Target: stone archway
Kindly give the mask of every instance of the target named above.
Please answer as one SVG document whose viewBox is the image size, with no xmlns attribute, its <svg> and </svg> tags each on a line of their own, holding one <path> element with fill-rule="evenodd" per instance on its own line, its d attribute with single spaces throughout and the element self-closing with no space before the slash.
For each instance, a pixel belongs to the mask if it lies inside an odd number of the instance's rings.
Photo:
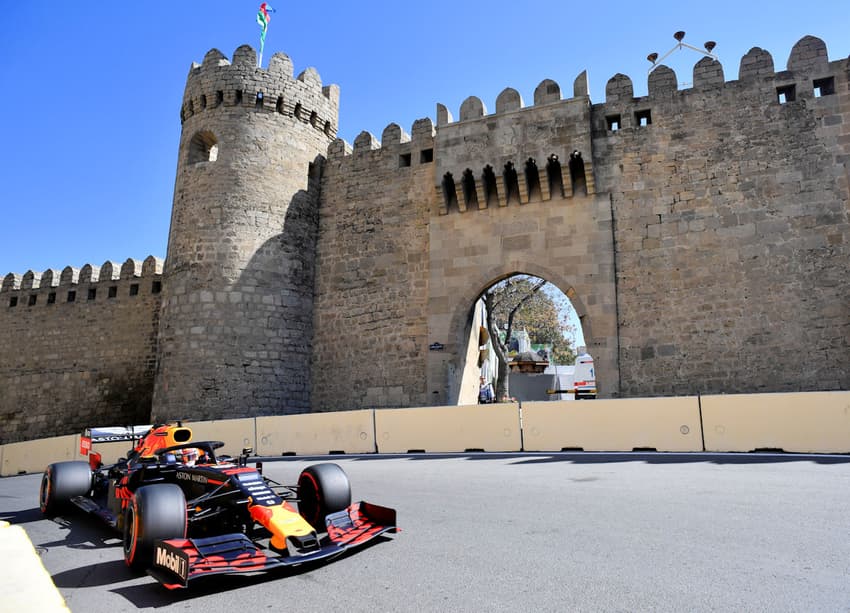
<svg viewBox="0 0 850 613">
<path fill-rule="evenodd" d="M 494 283 L 516 273 L 525 273 L 548 280 L 570 299 L 580 319 L 588 350 L 594 357 L 601 382 L 600 397 L 613 397 L 619 392 L 618 345 L 612 233 L 603 230 L 610 221 L 610 208 L 607 198 L 598 196 L 575 197 L 572 204 L 566 207 L 563 199 L 535 203 L 533 219 L 527 207 L 502 207 L 466 213 L 460 221 L 457 213 L 433 217 L 430 232 L 431 238 L 428 331 L 428 342 L 440 350 L 427 352 L 428 388 L 432 404 L 456 404 L 459 397 L 458 385 L 467 362 L 468 333 L 472 321 L 471 310 L 477 298 Z"/>
</svg>

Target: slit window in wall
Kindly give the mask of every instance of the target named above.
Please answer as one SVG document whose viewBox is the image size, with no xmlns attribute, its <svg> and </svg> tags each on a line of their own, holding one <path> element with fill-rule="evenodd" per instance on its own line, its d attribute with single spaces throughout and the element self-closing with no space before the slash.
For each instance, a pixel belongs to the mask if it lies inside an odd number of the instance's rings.
<svg viewBox="0 0 850 613">
<path fill-rule="evenodd" d="M 30 294 L 28 300 L 28 306 L 32 306 L 36 305 L 37 301 L 37 295 L 35 294 Z"/>
<path fill-rule="evenodd" d="M 68 303 L 75 302 L 76 298 L 76 291 L 70 290 L 72 291 L 68 291 L 67 296 L 67 301 Z"/>
<path fill-rule="evenodd" d="M 255 107 L 258 110 L 263 108 L 264 100 L 264 96 L 263 92 L 258 92 L 256 96 Z"/>
<path fill-rule="evenodd" d="M 533 158 L 529 158 L 525 165 L 525 175 L 529 202 L 533 199 L 542 199 L 542 195 L 540 183 L 539 171 L 536 162 Z"/>
<path fill-rule="evenodd" d="M 512 162 L 507 162 L 504 167 L 503 178 L 503 182 L 505 189 L 505 200 L 506 204 L 510 204 L 513 201 L 520 202 L 519 189 L 517 172 Z"/>
<path fill-rule="evenodd" d="M 110 286 L 108 289 L 108 298 L 116 298 L 117 296 L 117 286 Z"/>
<path fill-rule="evenodd" d="M 425 149 L 420 151 L 420 163 L 424 164 L 425 163 L 429 163 L 433 162 L 433 149 Z"/>
<path fill-rule="evenodd" d="M 324 129 L 323 130 L 325 135 L 327 136 L 331 136 L 332 130 L 330 121 L 326 121 L 324 125 Z"/>
<path fill-rule="evenodd" d="M 644 110 L 638 111 L 635 112 L 635 125 L 641 127 L 645 127 L 651 125 L 652 121 L 651 116 L 651 111 L 648 109 Z"/>
<path fill-rule="evenodd" d="M 462 188 L 464 200 L 467 207 L 476 208 L 478 207 L 478 200 L 474 177 L 471 169 L 467 168 L 462 175 Z"/>
<path fill-rule="evenodd" d="M 243 100 L 243 91 L 241 90 L 236 90 L 235 93 L 235 104 L 237 105 L 241 105 Z"/>
<path fill-rule="evenodd" d="M 192 138 L 189 145 L 188 160 L 188 164 L 195 164 L 203 162 L 213 162 L 217 160 L 219 149 L 217 140 L 214 134 L 208 131 L 202 131 L 195 134 Z"/>
<path fill-rule="evenodd" d="M 161 292 L 162 286 L 161 281 L 154 281 L 152 282 L 151 293 L 153 294 L 157 294 Z"/>
<path fill-rule="evenodd" d="M 87 296 L 87 300 L 92 301 L 96 299 L 96 295 L 97 291 L 96 288 L 89 288 Z"/>
<path fill-rule="evenodd" d="M 488 165 L 483 170 L 482 179 L 485 195 L 484 193 L 485 205 L 488 207 L 496 205 L 498 201 L 497 184 L 497 179 L 492 166 Z"/>
<path fill-rule="evenodd" d="M 565 197 L 564 190 L 562 170 L 557 154 L 553 154 L 548 157 L 546 169 L 550 195 L 558 195 L 562 198 Z"/>
<path fill-rule="evenodd" d="M 404 154 L 400 154 L 399 159 L 399 168 L 406 167 L 411 167 L 411 153 L 406 153 Z"/>
<path fill-rule="evenodd" d="M 312 127 L 316 128 L 317 126 L 318 128 L 318 117 L 316 111 L 312 111 L 310 115 L 309 121 Z"/>
<path fill-rule="evenodd" d="M 135 283 L 136 284 L 131 284 L 129 288 L 129 294 L 130 296 L 134 296 L 138 295 L 139 291 L 139 284 Z"/>
<path fill-rule="evenodd" d="M 621 127 L 621 116 L 618 114 L 606 116 L 606 122 L 608 131 L 618 131 Z"/>
<path fill-rule="evenodd" d="M 276 104 L 276 112 L 281 113 L 281 115 L 284 111 L 284 101 L 283 96 L 279 96 L 277 99 Z"/>
<path fill-rule="evenodd" d="M 56 292 L 50 292 L 47 297 L 47 304 L 55 304 L 56 300 Z"/>
<path fill-rule="evenodd" d="M 224 96 L 223 91 L 219 90 L 216 93 L 216 99 L 215 103 L 217 107 L 223 103 Z"/>
<path fill-rule="evenodd" d="M 458 208 L 458 203 L 455 183 L 451 173 L 445 173 L 443 180 L 443 190 L 445 206 L 449 211 L 453 208 Z"/>
<path fill-rule="evenodd" d="M 18 303 L 18 297 L 16 296 L 12 296 L 9 301 L 9 305 L 7 305 L 11 308 L 16 307 Z"/>
<path fill-rule="evenodd" d="M 202 109 L 206 109 L 207 105 L 207 100 L 206 95 L 201 94 L 200 101 L 201 107 Z"/>
<path fill-rule="evenodd" d="M 793 84 L 789 85 L 781 86 L 776 88 L 777 96 L 779 104 L 785 104 L 794 101 L 796 97 L 796 86 Z"/>
<path fill-rule="evenodd" d="M 302 111 L 302 106 L 299 102 L 295 105 L 294 112 L 294 116 L 295 118 L 300 120 L 301 119 Z"/>
<path fill-rule="evenodd" d="M 587 187 L 585 171 L 585 166 L 583 160 L 582 155 L 579 151 L 575 150 L 570 155 L 569 167 L 572 190 L 573 194 L 587 194 Z"/>
<path fill-rule="evenodd" d="M 813 81 L 813 89 L 815 98 L 835 94 L 834 77 L 827 77 L 829 78 L 818 79 Z"/>
</svg>

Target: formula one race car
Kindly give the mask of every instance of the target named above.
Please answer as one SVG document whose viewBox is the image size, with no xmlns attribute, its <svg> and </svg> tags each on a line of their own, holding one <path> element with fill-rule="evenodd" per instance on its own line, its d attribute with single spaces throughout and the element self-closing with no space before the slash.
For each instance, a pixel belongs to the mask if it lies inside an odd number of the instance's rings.
<svg viewBox="0 0 850 613">
<path fill-rule="evenodd" d="M 215 450 L 223 446 L 222 441 L 192 441 L 192 430 L 179 424 L 86 431 L 81 440 L 81 451 L 90 461 L 67 461 L 50 464 L 41 479 L 40 506 L 42 513 L 50 517 L 72 504 L 100 518 L 123 535 L 124 560 L 131 568 L 149 573 L 169 589 L 186 587 L 190 579 L 217 574 L 255 572 L 282 566 L 291 566 L 335 556 L 385 533 L 396 531 L 396 510 L 364 502 L 351 503 L 350 484 L 345 472 L 335 463 L 314 464 L 302 470 L 296 486 L 281 485 L 262 475 L 262 464 L 247 466 L 252 449 L 244 449 L 240 457 L 216 456 Z M 92 442 L 134 440 L 134 448 L 114 465 L 103 466 L 99 454 L 91 450 Z"/>
</svg>

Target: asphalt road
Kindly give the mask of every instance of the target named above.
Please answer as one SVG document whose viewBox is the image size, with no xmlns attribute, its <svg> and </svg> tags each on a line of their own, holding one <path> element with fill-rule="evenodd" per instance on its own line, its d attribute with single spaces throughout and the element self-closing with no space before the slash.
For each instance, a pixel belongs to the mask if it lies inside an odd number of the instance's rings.
<svg viewBox="0 0 850 613">
<path fill-rule="evenodd" d="M 124 565 L 119 541 L 93 518 L 72 515 L 48 521 L 37 510 L 38 475 L 0 478 L 0 518 L 24 526 L 73 612 L 110 612 L 132 610 L 228 612 L 241 611 L 353 612 L 440 611 L 850 611 L 850 456 L 559 453 L 555 454 L 474 454 L 397 457 L 373 456 L 332 458 L 350 474 L 354 497 L 397 508 L 402 531 L 358 552 L 322 565 L 255 576 L 214 577 L 193 582 L 188 590 L 168 592 L 146 576 L 135 576 Z M 266 474 L 279 481 L 293 483 L 302 467 L 313 462 L 298 458 L 265 463 Z M 0 557 L 0 566 L 14 562 Z"/>
</svg>

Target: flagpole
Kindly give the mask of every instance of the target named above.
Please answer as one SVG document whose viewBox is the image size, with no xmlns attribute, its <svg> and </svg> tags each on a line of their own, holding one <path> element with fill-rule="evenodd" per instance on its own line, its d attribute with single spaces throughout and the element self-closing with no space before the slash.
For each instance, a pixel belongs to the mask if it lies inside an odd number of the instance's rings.
<svg viewBox="0 0 850 613">
<path fill-rule="evenodd" d="M 257 23 L 261 26 L 260 45 L 257 68 L 262 68 L 262 58 L 264 47 L 265 38 L 270 20 L 270 13 L 275 11 L 264 1 L 260 6 L 257 15 Z"/>
</svg>

